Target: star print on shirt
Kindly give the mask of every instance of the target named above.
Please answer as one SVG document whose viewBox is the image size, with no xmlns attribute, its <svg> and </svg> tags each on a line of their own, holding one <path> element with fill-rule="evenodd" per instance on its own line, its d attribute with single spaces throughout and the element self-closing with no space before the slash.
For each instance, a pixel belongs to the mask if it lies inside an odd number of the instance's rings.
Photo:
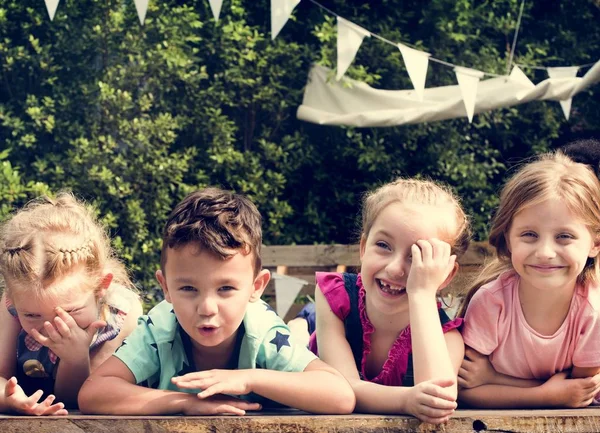
<svg viewBox="0 0 600 433">
<path fill-rule="evenodd" d="M 274 309 L 268 304 L 266 304 L 266 311 L 270 311 L 276 313 Z"/>
<path fill-rule="evenodd" d="M 151 317 L 148 316 L 147 321 L 146 320 L 147 325 L 154 325 L 153 321 L 152 321 Z"/>
<path fill-rule="evenodd" d="M 278 331 L 276 331 L 276 335 L 273 340 L 270 341 L 270 343 L 276 345 L 277 349 L 278 353 L 282 347 L 285 346 L 291 347 L 289 343 L 289 335 L 287 334 L 283 334 Z"/>
</svg>

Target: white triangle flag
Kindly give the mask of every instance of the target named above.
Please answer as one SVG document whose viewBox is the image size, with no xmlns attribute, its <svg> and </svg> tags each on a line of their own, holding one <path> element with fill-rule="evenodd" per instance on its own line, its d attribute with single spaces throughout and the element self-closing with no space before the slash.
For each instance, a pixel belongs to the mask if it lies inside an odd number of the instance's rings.
<svg viewBox="0 0 600 433">
<path fill-rule="evenodd" d="M 480 79 L 484 76 L 483 72 L 473 69 L 462 67 L 455 67 L 454 69 L 465 107 L 470 124 L 473 118 L 477 95 L 477 89 Z"/>
<path fill-rule="evenodd" d="M 134 0 L 137 12 L 141 25 L 145 24 L 144 23 L 147 11 L 149 0 Z"/>
<path fill-rule="evenodd" d="M 423 101 L 423 97 L 428 65 L 428 59 L 430 54 L 422 51 L 416 50 L 402 44 L 397 44 L 400 50 L 411 81 L 415 90 L 419 101 Z"/>
<path fill-rule="evenodd" d="M 274 40 L 286 23 L 291 15 L 292 12 L 296 5 L 300 4 L 300 0 L 271 0 L 271 27 L 272 39 Z"/>
<path fill-rule="evenodd" d="M 218 21 L 222 5 L 222 0 L 209 0 L 211 9 L 214 17 L 215 21 Z"/>
<path fill-rule="evenodd" d="M 272 276 L 274 281 L 276 298 L 276 312 L 280 317 L 284 318 L 304 285 L 308 284 L 305 280 L 275 273 Z"/>
<path fill-rule="evenodd" d="M 337 37 L 337 67 L 336 80 L 340 80 L 354 59 L 358 50 L 363 42 L 364 37 L 370 37 L 371 33 L 367 30 L 338 16 L 337 19 L 338 30 Z"/>
<path fill-rule="evenodd" d="M 551 78 L 572 78 L 576 77 L 579 67 L 575 66 L 569 67 L 547 67 L 548 76 Z M 559 101 L 563 112 L 567 121 L 569 119 L 571 106 L 572 102 L 572 98 L 567 98 L 569 99 Z"/>
<path fill-rule="evenodd" d="M 55 15 L 59 1 L 60 0 L 45 0 L 45 2 L 50 19 L 52 21 Z"/>
</svg>

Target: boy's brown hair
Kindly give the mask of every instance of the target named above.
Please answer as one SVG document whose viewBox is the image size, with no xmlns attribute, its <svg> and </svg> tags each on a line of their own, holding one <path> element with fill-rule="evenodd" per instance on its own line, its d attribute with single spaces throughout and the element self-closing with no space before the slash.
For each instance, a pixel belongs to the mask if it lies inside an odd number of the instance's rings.
<svg viewBox="0 0 600 433">
<path fill-rule="evenodd" d="M 254 254 L 254 271 L 255 275 L 260 271 L 262 266 L 260 253 L 262 241 L 261 216 L 255 205 L 245 196 L 213 187 L 209 187 L 189 194 L 172 211 L 166 223 L 163 231 L 161 257 L 161 269 L 164 275 L 167 258 L 167 249 L 180 247 L 190 244 L 194 244 L 201 250 L 207 251 L 225 259 L 232 256 L 241 249 L 243 254 Z"/>
</svg>

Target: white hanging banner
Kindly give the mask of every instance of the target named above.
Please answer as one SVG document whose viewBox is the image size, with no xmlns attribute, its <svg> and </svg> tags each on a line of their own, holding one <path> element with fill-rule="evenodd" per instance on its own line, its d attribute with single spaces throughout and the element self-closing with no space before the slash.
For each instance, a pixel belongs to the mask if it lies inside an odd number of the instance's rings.
<svg viewBox="0 0 600 433">
<path fill-rule="evenodd" d="M 300 2 L 300 0 L 271 0 L 271 27 L 272 39 L 274 40 L 277 36 L 288 20 L 293 10 Z"/>
<path fill-rule="evenodd" d="M 472 123 L 477 96 L 477 89 L 479 81 L 484 76 L 483 72 L 473 69 L 462 67 L 455 67 L 454 69 L 465 107 L 469 123 Z"/>
<path fill-rule="evenodd" d="M 222 5 L 222 0 L 209 0 L 211 9 L 214 17 L 215 21 L 218 21 Z"/>
<path fill-rule="evenodd" d="M 149 0 L 134 0 L 137 12 L 141 25 L 145 24 L 144 23 L 147 11 Z"/>
<path fill-rule="evenodd" d="M 51 21 L 52 21 L 55 15 L 59 1 L 60 0 L 45 0 L 45 4 Z"/>
<path fill-rule="evenodd" d="M 398 44 L 398 48 L 400 49 L 405 65 L 419 101 L 423 101 L 423 97 L 428 65 L 428 61 L 430 54 L 422 51 L 416 50 L 402 44 Z"/>
<path fill-rule="evenodd" d="M 274 281 L 276 298 L 276 312 L 280 317 L 284 318 L 304 285 L 308 284 L 307 281 L 297 278 L 275 273 L 272 276 Z"/>
<path fill-rule="evenodd" d="M 337 37 L 337 68 L 336 79 L 339 81 L 342 77 L 354 59 L 365 37 L 370 37 L 371 33 L 367 30 L 357 25 L 338 16 L 337 21 L 338 30 Z"/>
<path fill-rule="evenodd" d="M 575 66 L 571 67 L 547 67 L 548 76 L 553 79 L 555 78 L 560 79 L 566 78 L 570 79 L 576 77 L 579 67 Z M 572 102 L 572 97 L 567 99 L 561 100 L 559 102 L 566 119 L 569 120 L 571 106 Z"/>
</svg>

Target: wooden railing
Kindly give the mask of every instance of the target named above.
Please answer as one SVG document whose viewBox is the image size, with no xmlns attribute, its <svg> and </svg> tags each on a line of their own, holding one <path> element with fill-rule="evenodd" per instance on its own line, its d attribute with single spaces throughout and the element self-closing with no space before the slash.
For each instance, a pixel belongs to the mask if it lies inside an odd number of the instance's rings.
<svg viewBox="0 0 600 433">
<path fill-rule="evenodd" d="M 314 295 L 314 276 L 316 271 L 333 271 L 342 272 L 347 271 L 358 272 L 360 264 L 358 245 L 348 245 L 333 244 L 329 245 L 304 245 L 262 246 L 262 257 L 263 267 L 275 272 L 300 278 L 308 282 L 298 296 Z M 473 242 L 466 253 L 459 260 L 459 272 L 444 293 L 459 297 L 465 293 L 470 282 L 477 274 L 486 260 L 492 256 L 492 248 L 485 242 Z M 285 318 L 287 320 L 292 319 L 303 305 L 297 303 L 289 311 Z M 269 285 L 265 293 L 270 297 L 275 297 L 273 285 Z"/>
</svg>

